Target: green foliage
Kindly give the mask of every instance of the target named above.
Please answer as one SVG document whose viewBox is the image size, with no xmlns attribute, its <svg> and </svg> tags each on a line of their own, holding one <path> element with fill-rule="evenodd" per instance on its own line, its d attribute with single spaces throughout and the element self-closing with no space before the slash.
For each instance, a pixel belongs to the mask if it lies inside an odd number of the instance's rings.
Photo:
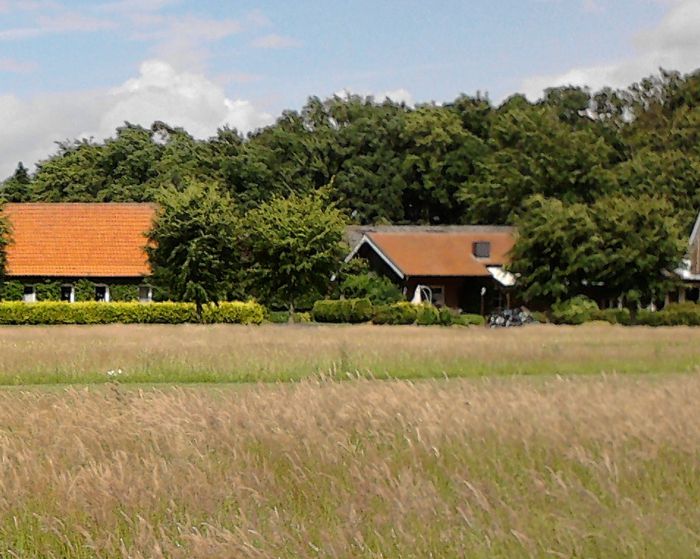
<svg viewBox="0 0 700 559">
<path fill-rule="evenodd" d="M 109 303 L 87 302 L 78 303 L 56 302 L 40 302 L 28 304 L 21 302 L 0 302 L 0 324 L 24 325 L 33 324 L 96 324 L 119 323 L 150 323 L 179 324 L 199 321 L 194 303 L 152 303 L 148 304 L 130 303 Z M 217 305 L 205 305 L 203 315 L 203 322 L 210 323 L 260 324 L 264 318 L 264 308 L 255 302 L 230 302 Z"/>
<path fill-rule="evenodd" d="M 240 266 L 238 250 L 239 223 L 229 196 L 219 192 L 213 185 L 191 182 L 184 190 L 179 191 L 172 187 L 163 192 L 160 200 L 161 208 L 156 223 L 148 235 L 151 246 L 147 249 L 152 268 L 154 283 L 166 289 L 176 301 L 193 301 L 201 318 L 203 305 L 208 302 L 218 302 L 226 297 L 228 288 L 235 284 L 234 278 Z"/>
<path fill-rule="evenodd" d="M 552 306 L 552 319 L 555 324 L 566 324 L 579 325 L 594 319 L 599 310 L 598 306 L 596 302 L 584 296 L 576 296 L 576 297 L 557 303 Z"/>
<path fill-rule="evenodd" d="M 517 242 L 513 250 L 510 271 L 518 275 L 518 289 L 526 301 L 542 299 L 549 301 L 564 299 L 576 294 L 576 290 L 592 279 L 591 274 L 600 267 L 595 224 L 586 206 L 582 204 L 567 205 L 558 200 L 537 195 L 528 199 L 517 222 L 518 232 Z"/>
<path fill-rule="evenodd" d="M 660 312 L 640 311 L 636 323 L 651 326 L 700 326 L 700 305 L 691 302 L 670 304 Z"/>
<path fill-rule="evenodd" d="M 137 302 L 139 293 L 137 284 L 109 284 L 110 301 L 117 302 Z"/>
<path fill-rule="evenodd" d="M 405 301 L 392 304 L 378 306 L 374 308 L 374 312 L 372 318 L 372 322 L 376 324 L 405 325 L 416 323 L 417 315 L 417 306 Z"/>
<path fill-rule="evenodd" d="M 288 311 L 269 311 L 266 317 L 266 320 L 274 324 L 285 324 L 290 323 L 290 316 L 292 317 L 291 323 L 307 323 L 312 322 L 312 314 L 307 312 L 296 312 L 290 315 Z"/>
<path fill-rule="evenodd" d="M 389 278 L 379 275 L 374 272 L 367 272 L 354 275 L 347 275 L 341 282 L 339 288 L 340 293 L 343 297 L 350 298 L 367 298 L 374 304 L 386 304 L 401 301 L 403 298 L 401 291 Z"/>
<path fill-rule="evenodd" d="M 36 297 L 37 301 L 60 301 L 62 282 L 47 280 L 42 281 L 34 284 Z"/>
<path fill-rule="evenodd" d="M 366 299 L 356 299 L 320 300 L 315 302 L 311 314 L 313 318 L 316 322 L 336 323 L 359 323 L 371 321 L 373 310 L 372 302 Z"/>
<path fill-rule="evenodd" d="M 485 325 L 485 318 L 478 314 L 473 314 L 465 313 L 453 317 L 453 324 L 457 325 L 466 326 L 481 326 Z"/>
<path fill-rule="evenodd" d="M 615 308 L 613 309 L 602 309 L 592 314 L 591 320 L 596 320 L 605 321 L 611 324 L 630 325 L 631 323 L 631 315 L 629 309 L 623 308 L 621 309 Z"/>
<path fill-rule="evenodd" d="M 312 293 L 326 293 L 332 276 L 347 248 L 343 242 L 345 224 L 343 214 L 329 203 L 324 191 L 301 196 L 293 193 L 287 198 L 276 197 L 248 213 L 245 222 L 245 234 L 243 242 L 248 258 L 246 273 L 250 282 L 249 290 L 263 301 L 268 302 L 276 296 L 283 296 L 292 313 L 301 299 Z"/>
<path fill-rule="evenodd" d="M 427 326 L 439 324 L 441 323 L 439 310 L 434 306 L 430 304 L 417 305 L 416 316 L 416 325 Z"/>
<path fill-rule="evenodd" d="M 90 302 L 95 300 L 95 292 L 96 285 L 89 280 L 84 279 L 80 279 L 74 283 L 74 294 L 75 302 Z"/>
<path fill-rule="evenodd" d="M 525 203 L 525 210 L 518 220 L 518 238 L 512 254 L 511 271 L 519 275 L 519 287 L 525 300 L 559 301 L 583 293 L 593 285 L 615 299 L 620 296 L 633 313 L 640 303 L 648 303 L 662 297 L 674 284 L 670 271 L 678 267 L 685 249 L 682 233 L 673 208 L 665 199 L 642 195 L 637 197 L 617 196 L 600 198 L 593 205 L 565 204 L 558 200 L 539 196 L 531 198 Z"/>
<path fill-rule="evenodd" d="M 33 177 L 22 164 L 2 185 L 3 196 L 9 201 L 155 201 L 164 187 L 172 186 L 182 191 L 190 182 L 215 183 L 247 211 L 272 198 L 308 194 L 335 180 L 328 196 L 357 222 L 430 223 L 510 223 L 521 211 L 522 200 L 534 195 L 557 199 L 566 204 L 591 204 L 599 198 L 612 195 L 648 195 L 668 198 L 684 224 L 690 220 L 700 204 L 697 186 L 700 169 L 700 71 L 685 76 L 664 70 L 621 91 L 604 88 L 594 93 L 574 86 L 548 89 L 542 102 L 530 103 L 523 95 L 514 95 L 496 107 L 485 96 L 461 96 L 449 103 L 411 107 L 384 99 L 355 96 L 311 97 L 300 111 L 284 111 L 275 124 L 244 137 L 235 130 L 224 128 L 208 140 L 196 140 L 186 131 L 158 121 L 148 128 L 126 123 L 104 142 L 85 140 L 63 142 L 55 155 L 40 163 Z"/>
<path fill-rule="evenodd" d="M 0 301 L 20 301 L 23 299 L 24 287 L 22 283 L 18 281 L 11 280 L 9 281 L 3 281 L 0 285 Z"/>
</svg>

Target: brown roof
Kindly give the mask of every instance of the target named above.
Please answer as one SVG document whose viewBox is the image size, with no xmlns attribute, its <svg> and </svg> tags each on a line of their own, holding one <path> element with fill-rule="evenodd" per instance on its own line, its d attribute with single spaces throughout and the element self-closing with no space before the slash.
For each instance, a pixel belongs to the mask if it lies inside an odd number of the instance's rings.
<svg viewBox="0 0 700 559">
<path fill-rule="evenodd" d="M 145 235 L 150 228 L 155 215 L 156 206 L 152 204 L 126 203 L 22 203 L 5 205 L 3 213 L 8 219 L 11 229 L 11 241 L 7 248 L 7 260 L 6 275 L 12 276 L 95 277 L 142 277 L 151 274 L 145 250 L 146 242 Z"/>
<path fill-rule="evenodd" d="M 515 243 L 515 229 L 508 227 L 468 227 L 463 229 L 439 230 L 404 231 L 396 230 L 371 231 L 364 234 L 392 264 L 407 276 L 490 276 L 486 266 L 501 266 L 509 263 L 509 253 Z M 476 258 L 472 253 L 473 242 L 490 241 L 491 247 L 489 258 Z"/>
</svg>

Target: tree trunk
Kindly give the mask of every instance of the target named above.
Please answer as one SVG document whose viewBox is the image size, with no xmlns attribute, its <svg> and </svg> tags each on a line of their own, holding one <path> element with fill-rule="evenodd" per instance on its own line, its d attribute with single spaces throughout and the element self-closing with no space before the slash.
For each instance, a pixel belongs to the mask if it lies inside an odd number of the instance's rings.
<svg viewBox="0 0 700 559">
<path fill-rule="evenodd" d="M 289 312 L 288 323 L 293 323 L 294 321 L 295 306 L 293 301 L 289 301 Z"/>
</svg>

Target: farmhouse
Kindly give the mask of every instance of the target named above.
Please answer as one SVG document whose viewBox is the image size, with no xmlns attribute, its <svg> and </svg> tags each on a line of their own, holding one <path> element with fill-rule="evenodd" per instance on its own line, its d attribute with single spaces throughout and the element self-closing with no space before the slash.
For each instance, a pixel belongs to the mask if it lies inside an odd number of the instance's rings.
<svg viewBox="0 0 700 559">
<path fill-rule="evenodd" d="M 514 276 L 503 269 L 509 262 L 509 254 L 515 242 L 515 228 L 499 226 L 374 226 L 349 228 L 347 235 L 353 249 L 346 260 L 358 257 L 366 259 L 373 270 L 392 279 L 402 287 L 407 298 L 414 299 L 417 290 L 436 305 L 462 309 L 466 312 L 485 313 L 496 308 L 510 306 L 511 292 L 515 282 Z"/>
<path fill-rule="evenodd" d="M 31 302 L 43 299 L 111 301 L 110 300 L 138 300 L 145 302 L 152 300 L 152 288 L 147 282 L 150 270 L 145 249 L 147 243 L 146 234 L 151 227 L 157 206 L 150 204 L 128 203 L 11 203 L 4 206 L 3 213 L 10 227 L 9 243 L 6 250 L 6 265 L 3 296 Z"/>
<path fill-rule="evenodd" d="M 687 256 L 683 263 L 683 266 L 675 271 L 681 279 L 682 285 L 677 292 L 668 296 L 666 303 L 674 301 L 682 302 L 689 301 L 700 302 L 700 213 L 699 213 L 689 239 L 689 246 Z"/>
</svg>

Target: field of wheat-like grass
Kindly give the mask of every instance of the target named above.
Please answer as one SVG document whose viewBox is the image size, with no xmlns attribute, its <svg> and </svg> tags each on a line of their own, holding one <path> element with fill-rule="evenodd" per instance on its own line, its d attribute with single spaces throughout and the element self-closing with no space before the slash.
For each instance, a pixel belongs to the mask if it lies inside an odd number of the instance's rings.
<svg viewBox="0 0 700 559">
<path fill-rule="evenodd" d="M 168 558 L 424 557 L 697 557 L 700 541 L 700 378 L 695 375 L 641 376 L 604 376 L 395 381 L 306 381 L 294 384 L 130 390 L 115 386 L 45 391 L 6 390 L 0 393 L 0 557 L 35 558 Z"/>
<path fill-rule="evenodd" d="M 656 373 L 700 371 L 700 328 L 630 328 L 594 324 L 578 327 L 536 326 L 516 329 L 492 330 L 480 327 L 467 328 L 375 326 L 267 325 L 262 326 L 204 325 L 143 325 L 0 327 L 0 385 L 76 383 L 99 383 L 117 379 L 120 383 L 231 382 L 280 381 L 316 377 L 341 379 L 358 375 L 377 378 L 472 377 L 486 375 L 598 373 Z"/>
</svg>

